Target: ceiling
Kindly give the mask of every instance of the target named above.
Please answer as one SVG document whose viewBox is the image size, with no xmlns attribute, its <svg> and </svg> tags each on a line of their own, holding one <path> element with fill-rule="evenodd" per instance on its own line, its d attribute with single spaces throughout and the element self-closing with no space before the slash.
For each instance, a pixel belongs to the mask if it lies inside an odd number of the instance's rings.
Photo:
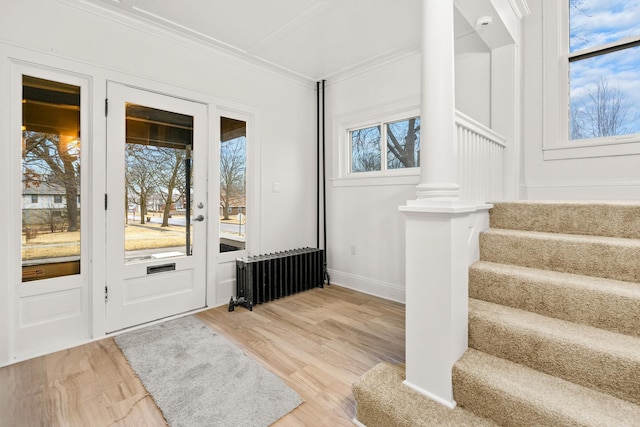
<svg viewBox="0 0 640 427">
<path fill-rule="evenodd" d="M 419 51 L 421 0 L 184 0 L 179 2 L 174 0 L 89 0 L 89 2 L 153 23 L 234 53 L 254 61 L 277 68 L 284 72 L 313 81 L 323 80 L 370 66 L 396 56 Z M 456 37 L 468 34 L 474 30 L 456 10 Z"/>
</svg>

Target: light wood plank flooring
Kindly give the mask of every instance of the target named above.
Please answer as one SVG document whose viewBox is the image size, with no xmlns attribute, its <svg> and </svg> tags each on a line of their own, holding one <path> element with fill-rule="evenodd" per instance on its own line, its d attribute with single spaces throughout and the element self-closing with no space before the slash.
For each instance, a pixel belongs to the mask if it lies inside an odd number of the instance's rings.
<svg viewBox="0 0 640 427">
<path fill-rule="evenodd" d="M 315 289 L 254 307 L 253 313 L 240 306 L 230 314 L 225 306 L 199 313 L 197 317 L 207 323 L 277 375 L 302 396 L 304 403 L 274 425 L 281 427 L 294 426 L 351 426 L 356 409 L 350 386 L 358 377 L 381 361 L 404 363 L 404 306 L 399 304 L 333 285 L 320 289 Z M 23 362 L 0 369 L 0 426 L 161 426 L 166 424 L 155 404 L 129 366 L 111 337 L 100 341 Z"/>
</svg>

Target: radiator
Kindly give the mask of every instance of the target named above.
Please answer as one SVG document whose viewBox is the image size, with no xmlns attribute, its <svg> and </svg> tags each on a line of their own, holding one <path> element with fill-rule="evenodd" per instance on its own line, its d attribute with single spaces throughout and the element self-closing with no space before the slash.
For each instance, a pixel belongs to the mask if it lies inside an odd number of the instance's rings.
<svg viewBox="0 0 640 427">
<path fill-rule="evenodd" d="M 267 302 L 310 289 L 324 286 L 324 250 L 312 248 L 302 248 L 277 253 L 246 257 L 236 259 L 236 298 L 232 297 L 229 306 L 229 311 L 233 311 L 235 306 L 242 305 L 252 311 L 253 305 Z"/>
</svg>

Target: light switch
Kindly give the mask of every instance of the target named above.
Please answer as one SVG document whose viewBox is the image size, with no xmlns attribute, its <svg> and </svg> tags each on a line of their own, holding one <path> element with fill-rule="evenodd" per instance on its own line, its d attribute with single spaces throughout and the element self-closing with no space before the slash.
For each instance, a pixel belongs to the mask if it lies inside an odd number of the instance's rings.
<svg viewBox="0 0 640 427">
<path fill-rule="evenodd" d="M 272 192 L 277 193 L 279 193 L 281 190 L 281 184 L 278 182 L 274 182 L 272 185 Z"/>
</svg>

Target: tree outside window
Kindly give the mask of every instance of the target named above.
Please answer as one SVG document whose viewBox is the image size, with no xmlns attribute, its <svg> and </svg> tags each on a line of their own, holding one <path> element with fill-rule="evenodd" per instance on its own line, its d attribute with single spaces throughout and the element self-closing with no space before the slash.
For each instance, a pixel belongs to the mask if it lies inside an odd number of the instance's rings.
<svg viewBox="0 0 640 427">
<path fill-rule="evenodd" d="M 351 163 L 350 172 L 355 173 L 379 171 L 408 168 L 419 167 L 420 133 L 420 117 L 412 117 L 412 118 L 379 124 L 349 131 L 349 137 L 351 153 Z"/>
</svg>

